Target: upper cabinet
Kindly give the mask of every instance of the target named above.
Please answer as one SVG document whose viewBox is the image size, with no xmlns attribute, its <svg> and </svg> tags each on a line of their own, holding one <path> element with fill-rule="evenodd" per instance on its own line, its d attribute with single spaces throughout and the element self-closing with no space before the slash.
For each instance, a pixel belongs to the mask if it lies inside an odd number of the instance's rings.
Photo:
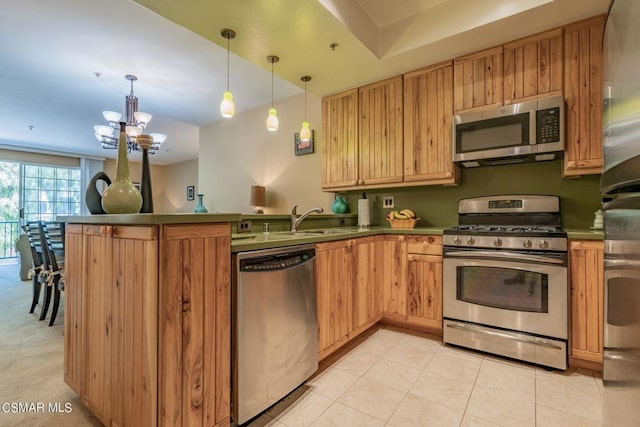
<svg viewBox="0 0 640 427">
<path fill-rule="evenodd" d="M 404 75 L 404 181 L 417 181 L 433 184 L 455 184 L 459 175 L 457 168 L 453 163 L 452 156 L 453 79 L 453 67 L 451 61 L 412 72 Z"/>
<path fill-rule="evenodd" d="M 503 46 L 504 62 L 503 74 L 504 84 L 504 102 L 507 104 L 525 101 L 530 97 L 561 94 L 563 87 L 563 45 L 562 28 L 543 33 L 513 42 Z"/>
<path fill-rule="evenodd" d="M 403 182 L 403 127 L 402 76 L 392 78 L 363 87 L 323 98 L 323 176 L 322 187 L 326 190 L 339 190 L 358 187 Z"/>
<path fill-rule="evenodd" d="M 500 105 L 503 101 L 503 50 L 501 46 L 479 52 L 459 58 L 454 61 L 454 108 L 457 112 L 490 105 Z"/>
<path fill-rule="evenodd" d="M 358 173 L 358 90 L 354 89 L 342 93 L 322 98 L 322 130 L 323 140 L 322 149 L 323 157 L 322 188 L 342 188 L 357 185 Z"/>
<path fill-rule="evenodd" d="M 566 104 L 566 141 L 564 161 L 564 176 L 602 173 L 603 162 L 602 141 L 602 101 L 603 97 L 602 82 L 602 45 L 605 17 L 600 16 L 568 26 L 565 30 L 565 71 L 564 76 L 565 82 L 564 89 Z"/>
<path fill-rule="evenodd" d="M 358 185 L 370 185 L 399 182 L 403 181 L 403 96 L 402 77 L 398 76 L 359 88 L 358 92 L 359 104 L 359 176 Z"/>
</svg>

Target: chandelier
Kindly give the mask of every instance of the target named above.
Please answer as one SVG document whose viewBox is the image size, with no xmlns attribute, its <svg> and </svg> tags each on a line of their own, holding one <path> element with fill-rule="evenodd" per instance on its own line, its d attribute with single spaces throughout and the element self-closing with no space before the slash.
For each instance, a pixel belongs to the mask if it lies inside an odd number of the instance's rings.
<svg viewBox="0 0 640 427">
<path fill-rule="evenodd" d="M 133 75 L 126 75 L 125 78 L 130 81 L 131 85 L 130 94 L 125 97 L 125 116 L 127 147 L 128 151 L 143 151 L 143 147 L 138 143 L 137 139 L 144 131 L 148 123 L 151 121 L 152 115 L 144 112 L 138 111 L 138 98 L 134 95 L 133 82 L 137 80 L 137 77 Z M 98 125 L 94 126 L 95 136 L 101 143 L 103 149 L 115 149 L 118 145 L 121 114 L 113 111 L 103 111 L 103 116 L 110 123 L 107 125 Z M 153 154 L 157 152 L 160 146 L 166 139 L 166 135 L 159 133 L 150 133 L 149 135 L 153 141 L 148 149 L 149 153 Z"/>
</svg>

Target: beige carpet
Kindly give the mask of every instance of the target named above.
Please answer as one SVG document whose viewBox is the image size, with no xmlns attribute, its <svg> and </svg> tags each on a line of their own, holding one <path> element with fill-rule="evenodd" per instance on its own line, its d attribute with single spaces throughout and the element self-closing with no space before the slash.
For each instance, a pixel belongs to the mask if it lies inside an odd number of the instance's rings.
<svg viewBox="0 0 640 427">
<path fill-rule="evenodd" d="M 63 382 L 63 338 L 64 302 L 62 302 L 54 326 L 48 327 L 51 305 L 47 318 L 42 321 L 38 321 L 40 306 L 36 307 L 36 312 L 29 314 L 32 295 L 31 281 L 22 282 L 19 278 L 19 265 L 0 265 L 0 426 L 45 426 L 49 427 L 88 426 L 98 426 L 102 425 L 86 408 L 80 401 L 79 397 Z M 24 412 L 24 404 L 31 408 L 37 412 Z M 71 412 L 64 412 L 66 407 Z M 23 409 L 17 406 L 23 404 Z M 56 413 L 56 406 L 60 408 Z"/>
</svg>

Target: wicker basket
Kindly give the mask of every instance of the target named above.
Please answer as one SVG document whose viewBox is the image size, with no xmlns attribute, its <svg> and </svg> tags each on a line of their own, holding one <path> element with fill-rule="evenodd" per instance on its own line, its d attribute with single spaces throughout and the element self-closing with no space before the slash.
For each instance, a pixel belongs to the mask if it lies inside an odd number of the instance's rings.
<svg viewBox="0 0 640 427">
<path fill-rule="evenodd" d="M 410 229 L 414 228 L 416 223 L 420 220 L 420 218 L 406 219 L 394 219 L 392 220 L 387 218 L 387 222 L 388 220 L 392 228 L 397 229 L 403 228 L 406 229 Z"/>
</svg>

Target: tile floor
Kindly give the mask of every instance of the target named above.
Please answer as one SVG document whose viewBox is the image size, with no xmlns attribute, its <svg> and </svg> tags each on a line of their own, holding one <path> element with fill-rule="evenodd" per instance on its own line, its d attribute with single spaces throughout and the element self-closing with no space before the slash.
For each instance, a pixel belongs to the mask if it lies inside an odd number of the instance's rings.
<svg viewBox="0 0 640 427">
<path fill-rule="evenodd" d="M 297 427 L 308 426 L 390 426 L 401 427 L 412 426 L 519 426 L 601 426 L 602 379 L 590 371 L 570 370 L 566 372 L 552 371 L 444 345 L 439 338 L 415 334 L 389 327 L 382 327 L 340 357 L 302 386 L 252 422 L 251 426 Z"/>
</svg>

